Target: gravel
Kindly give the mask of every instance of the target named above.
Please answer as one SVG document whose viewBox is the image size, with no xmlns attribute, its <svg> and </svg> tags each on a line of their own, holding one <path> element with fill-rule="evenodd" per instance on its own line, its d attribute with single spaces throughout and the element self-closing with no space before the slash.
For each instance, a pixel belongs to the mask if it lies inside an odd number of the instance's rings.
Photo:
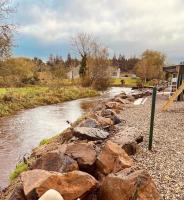
<svg viewBox="0 0 184 200">
<path fill-rule="evenodd" d="M 161 112 L 161 108 L 168 97 L 161 95 L 157 95 L 156 110 L 155 121 L 154 134 L 153 147 L 152 151 L 148 151 L 148 144 L 149 126 L 150 120 L 151 100 L 150 96 L 144 105 L 134 106 L 128 108 L 122 113 L 122 117 L 126 122 L 127 125 L 136 127 L 143 133 L 144 137 L 144 142 L 141 144 L 137 154 L 133 157 L 137 162 L 137 166 L 147 170 L 153 178 L 164 200 L 184 200 L 184 102 L 175 102 L 167 112 Z"/>
</svg>

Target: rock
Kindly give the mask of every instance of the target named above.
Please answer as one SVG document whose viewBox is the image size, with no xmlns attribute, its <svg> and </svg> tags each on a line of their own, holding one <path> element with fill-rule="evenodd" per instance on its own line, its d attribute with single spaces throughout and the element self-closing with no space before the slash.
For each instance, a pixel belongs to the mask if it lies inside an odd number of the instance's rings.
<svg viewBox="0 0 184 200">
<path fill-rule="evenodd" d="M 133 142 L 129 142 L 131 143 L 124 144 L 122 147 L 122 149 L 124 149 L 126 153 L 130 156 L 131 155 L 135 155 L 137 152 L 137 147 L 138 149 L 137 143 Z"/>
<path fill-rule="evenodd" d="M 45 170 L 31 170 L 33 171 L 28 171 L 21 174 L 21 178 L 23 183 L 24 188 L 24 192 L 26 196 L 27 200 L 33 200 L 37 199 L 50 189 L 51 189 L 55 190 L 61 194 L 65 200 L 74 200 L 78 198 L 83 198 L 95 189 L 96 189 L 98 183 L 95 178 L 88 174 L 84 172 L 79 171 L 75 171 L 61 174 L 62 173 L 43 171 Z"/>
<path fill-rule="evenodd" d="M 117 133 L 116 134 L 113 138 L 113 140 L 117 142 L 118 140 L 119 142 L 119 144 L 123 145 L 128 143 L 130 140 L 130 142 L 134 142 L 141 143 L 143 141 L 143 137 L 142 134 L 137 128 L 133 127 L 131 127 L 127 126 L 123 128 L 125 129 Z"/>
<path fill-rule="evenodd" d="M 37 169 L 29 171 L 25 172 L 24 171 L 21 175 L 21 179 L 23 183 L 23 187 L 24 193 L 26 197 L 27 200 L 37 200 L 38 198 L 38 196 L 36 192 L 35 193 L 35 189 L 39 187 L 45 180 L 51 176 L 51 173 L 47 171 L 38 169 Z M 50 189 L 52 188 L 47 188 Z"/>
<path fill-rule="evenodd" d="M 84 127 L 95 128 L 99 128 L 99 123 L 94 119 L 91 118 L 87 119 L 83 121 L 79 124 L 79 127 Z"/>
<path fill-rule="evenodd" d="M 112 122 L 111 118 L 107 118 L 97 115 L 96 114 L 96 118 L 98 122 L 102 128 L 107 128 L 113 125 L 113 120 Z"/>
<path fill-rule="evenodd" d="M 13 190 L 8 196 L 6 199 L 9 200 L 26 200 L 26 198 L 24 194 L 23 187 L 24 186 L 20 183 L 19 183 L 16 185 L 15 186 Z"/>
<path fill-rule="evenodd" d="M 134 155 L 136 153 L 137 149 L 137 144 L 143 141 L 143 137 L 138 129 L 133 127 L 125 127 L 124 130 L 117 133 L 111 138 L 112 139 L 110 140 L 119 145 L 125 150 L 128 155 Z"/>
<path fill-rule="evenodd" d="M 39 199 L 40 200 L 64 200 L 62 196 L 61 197 L 60 193 L 55 190 L 51 189 L 50 189 L 42 195 Z"/>
<path fill-rule="evenodd" d="M 106 175 L 113 172 L 117 172 L 123 169 L 131 167 L 133 165 L 133 161 L 121 147 L 114 143 L 110 141 L 108 141 L 105 145 L 104 147 L 97 158 L 97 167 L 99 171 Z"/>
<path fill-rule="evenodd" d="M 65 153 L 69 156 L 76 160 L 78 164 L 80 169 L 82 170 L 83 168 L 91 166 L 95 163 L 96 159 L 96 155 L 95 146 L 93 143 L 80 142 L 78 143 L 69 144 Z"/>
<path fill-rule="evenodd" d="M 90 140 L 101 140 L 106 139 L 109 135 L 109 133 L 104 131 L 100 129 L 95 128 L 81 127 L 77 127 L 73 129 L 74 134 L 77 138 Z"/>
<path fill-rule="evenodd" d="M 121 123 L 122 120 L 120 118 L 116 113 L 116 112 L 110 109 L 105 109 L 101 111 L 101 116 L 103 117 L 110 118 L 113 122 L 114 125 Z"/>
<path fill-rule="evenodd" d="M 37 148 L 33 149 L 32 154 L 31 152 L 31 157 L 40 157 L 42 155 L 47 153 L 48 152 L 54 151 L 59 149 L 61 148 L 61 144 L 59 143 L 52 142 L 54 143 L 50 143 L 46 145 L 42 145 Z M 63 148 L 64 148 L 63 144 L 62 147 Z"/>
<path fill-rule="evenodd" d="M 131 95 L 136 99 L 141 98 L 145 96 L 144 92 L 136 92 Z"/>
<path fill-rule="evenodd" d="M 127 94 L 123 92 L 120 94 L 119 94 L 116 96 L 114 97 L 119 97 L 123 99 L 126 99 L 127 98 Z"/>
<path fill-rule="evenodd" d="M 123 171 L 115 175 L 112 174 L 106 177 L 102 184 L 100 188 L 99 197 L 100 200 L 118 200 L 116 199 L 127 200 L 133 199 L 142 200 L 160 200 L 161 198 L 152 179 L 146 171 L 141 170 L 128 174 L 130 173 L 124 173 Z"/>
<path fill-rule="evenodd" d="M 125 150 L 128 155 L 132 155 L 136 154 L 137 150 L 137 144 L 135 140 L 130 137 L 125 136 L 121 135 L 123 136 L 120 135 L 120 137 L 118 134 L 116 135 L 112 138 L 111 137 L 111 141 L 119 145 L 120 147 L 121 145 L 121 148 Z"/>
<path fill-rule="evenodd" d="M 144 96 L 148 96 L 152 95 L 152 91 L 151 90 L 147 90 L 144 92 Z M 158 91 L 159 91 L 159 90 L 158 89 Z"/>
<path fill-rule="evenodd" d="M 111 102 L 113 101 L 109 102 L 108 102 L 105 104 L 106 108 L 111 109 L 117 109 L 122 110 L 123 108 L 122 104 L 117 102 Z"/>
<path fill-rule="evenodd" d="M 132 102 L 136 99 L 131 95 L 128 95 L 127 98 L 128 101 Z"/>
<path fill-rule="evenodd" d="M 122 104 L 126 104 L 130 103 L 127 99 L 119 98 L 121 97 L 117 97 L 113 100 L 115 101 Z"/>
<path fill-rule="evenodd" d="M 76 161 L 70 157 L 66 155 L 65 155 L 63 159 L 63 162 L 62 167 L 60 171 L 61 172 L 68 172 L 76 170 L 80 169 L 79 168 L 77 161 Z"/>
<path fill-rule="evenodd" d="M 37 188 L 36 190 L 38 194 L 38 196 L 41 196 L 47 189 L 51 188 L 56 190 L 62 195 L 65 200 L 74 200 L 78 198 L 82 198 L 84 197 L 94 189 L 95 189 L 97 185 L 97 181 L 90 175 L 84 172 L 78 171 L 74 171 L 66 174 L 59 175 L 59 174 L 52 175 Z"/>
<path fill-rule="evenodd" d="M 75 170 L 78 170 L 78 166 L 77 162 L 68 156 L 64 155 L 65 151 L 63 152 L 58 150 L 56 151 L 48 152 L 42 155 L 37 159 L 31 163 L 30 169 L 41 169 L 49 171 L 63 172 L 67 172 Z"/>
</svg>

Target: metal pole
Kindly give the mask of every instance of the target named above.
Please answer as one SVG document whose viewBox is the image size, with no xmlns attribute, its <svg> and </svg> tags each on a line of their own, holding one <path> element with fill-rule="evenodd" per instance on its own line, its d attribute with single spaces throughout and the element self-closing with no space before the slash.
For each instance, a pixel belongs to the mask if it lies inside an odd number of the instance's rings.
<svg viewBox="0 0 184 200">
<path fill-rule="evenodd" d="M 151 150 L 152 150 L 153 135 L 154 122 L 155 110 L 156 99 L 157 89 L 156 87 L 153 87 L 152 100 L 151 116 L 150 126 L 149 139 L 149 145 L 148 149 Z"/>
</svg>

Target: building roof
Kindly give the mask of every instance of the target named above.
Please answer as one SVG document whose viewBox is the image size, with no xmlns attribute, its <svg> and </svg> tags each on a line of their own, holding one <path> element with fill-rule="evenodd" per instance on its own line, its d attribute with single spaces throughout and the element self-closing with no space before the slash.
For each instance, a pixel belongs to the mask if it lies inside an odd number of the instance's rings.
<svg viewBox="0 0 184 200">
<path fill-rule="evenodd" d="M 166 72 L 173 73 L 178 73 L 178 69 L 179 67 L 183 69 L 184 69 L 184 64 L 181 64 L 177 65 L 166 66 L 162 69 Z"/>
</svg>

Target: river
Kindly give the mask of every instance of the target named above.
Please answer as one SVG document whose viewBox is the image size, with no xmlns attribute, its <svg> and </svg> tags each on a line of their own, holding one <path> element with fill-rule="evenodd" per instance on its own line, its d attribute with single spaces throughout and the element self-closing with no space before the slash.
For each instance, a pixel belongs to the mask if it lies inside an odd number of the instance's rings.
<svg viewBox="0 0 184 200">
<path fill-rule="evenodd" d="M 16 164 L 26 153 L 30 153 L 33 148 L 37 146 L 42 139 L 51 137 L 64 130 L 70 126 L 65 122 L 67 121 L 74 122 L 85 113 L 85 109 L 83 105 L 86 103 L 95 102 L 101 99 L 110 98 L 122 92 L 131 93 L 131 88 L 113 87 L 98 97 L 88 98 L 70 101 L 55 105 L 42 106 L 32 109 L 30 109 L 18 112 L 14 115 L 8 117 L 0 118 L 0 188 L 3 188 L 7 186 L 9 182 L 8 178 L 11 171 L 15 168 Z"/>
</svg>

